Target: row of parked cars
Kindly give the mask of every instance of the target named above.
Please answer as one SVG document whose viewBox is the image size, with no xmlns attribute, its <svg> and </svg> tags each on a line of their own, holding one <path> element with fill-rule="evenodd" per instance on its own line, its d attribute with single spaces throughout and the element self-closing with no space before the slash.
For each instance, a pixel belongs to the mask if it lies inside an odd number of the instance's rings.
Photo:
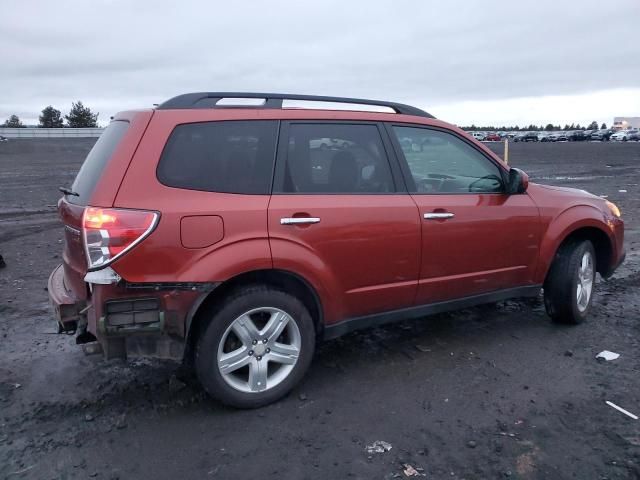
<svg viewBox="0 0 640 480">
<path fill-rule="evenodd" d="M 534 131 L 528 132 L 470 132 L 473 137 L 480 141 L 501 141 L 507 138 L 515 142 L 555 142 L 578 141 L 640 141 L 640 133 L 637 129 L 616 131 L 608 129 L 600 130 L 586 130 L 560 131 L 550 132 L 546 131 L 538 132 Z"/>
</svg>

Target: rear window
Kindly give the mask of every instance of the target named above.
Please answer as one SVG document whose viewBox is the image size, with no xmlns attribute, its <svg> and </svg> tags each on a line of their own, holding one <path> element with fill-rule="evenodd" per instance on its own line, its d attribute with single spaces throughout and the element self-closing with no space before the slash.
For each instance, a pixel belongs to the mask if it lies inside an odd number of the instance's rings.
<svg viewBox="0 0 640 480">
<path fill-rule="evenodd" d="M 169 138 L 162 154 L 157 170 L 157 176 L 160 182 L 167 186 L 186 189 L 227 193 L 250 194 L 269 194 L 270 190 L 275 153 L 278 121 L 221 121 L 185 124 L 176 127 Z"/>
<path fill-rule="evenodd" d="M 71 189 L 79 195 L 73 196 L 69 195 L 66 197 L 69 202 L 82 205 L 86 205 L 107 163 L 129 127 L 129 121 L 112 121 L 99 138 L 87 156 L 75 179 Z"/>
</svg>

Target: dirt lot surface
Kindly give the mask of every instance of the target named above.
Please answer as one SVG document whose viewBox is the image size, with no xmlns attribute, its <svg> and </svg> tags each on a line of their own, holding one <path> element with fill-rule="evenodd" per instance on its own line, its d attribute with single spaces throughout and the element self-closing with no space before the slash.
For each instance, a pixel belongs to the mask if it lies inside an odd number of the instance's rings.
<svg viewBox="0 0 640 480">
<path fill-rule="evenodd" d="M 70 184 L 93 140 L 14 140 L 0 145 L 0 252 L 7 264 L 0 271 L 0 478 L 210 479 L 268 478 L 289 479 L 378 479 L 409 478 L 448 479 L 621 479 L 640 478 L 640 420 L 633 420 L 604 403 L 608 400 L 640 415 L 640 188 L 640 143 L 511 144 L 511 163 L 528 171 L 533 181 L 587 189 L 619 204 L 627 224 L 627 262 L 609 282 L 599 281 L 592 318 L 578 327 L 560 327 L 547 320 L 541 300 L 511 301 L 355 333 L 322 345 L 304 382 L 284 400 L 263 409 L 242 412 L 226 408 L 206 398 L 201 389 L 176 379 L 176 363 L 145 359 L 105 362 L 100 356 L 86 356 L 70 336 L 57 335 L 48 310 L 46 283 L 50 271 L 60 262 L 62 229 L 56 217 L 57 186 Z M 617 360 L 601 363 L 594 356 L 605 348 L 621 355 Z M 366 447 L 377 441 L 389 442 L 391 449 L 382 453 L 367 453 Z"/>
</svg>

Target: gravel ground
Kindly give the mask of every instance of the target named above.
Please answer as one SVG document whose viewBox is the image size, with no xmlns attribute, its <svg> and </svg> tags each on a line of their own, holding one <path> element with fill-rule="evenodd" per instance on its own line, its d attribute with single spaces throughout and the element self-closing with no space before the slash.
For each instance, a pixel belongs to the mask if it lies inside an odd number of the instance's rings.
<svg viewBox="0 0 640 480">
<path fill-rule="evenodd" d="M 583 188 L 619 203 L 627 224 L 627 261 L 610 281 L 599 281 L 592 318 L 580 327 L 557 326 L 548 321 L 541 300 L 510 301 L 354 333 L 322 345 L 304 382 L 284 400 L 253 412 L 230 410 L 208 399 L 197 385 L 185 384 L 176 377 L 177 364 L 154 360 L 105 361 L 99 356 L 86 356 L 70 336 L 58 335 L 48 311 L 46 279 L 60 259 L 63 232 L 55 214 L 57 186 L 70 184 L 93 140 L 14 140 L 0 145 L 0 252 L 7 264 L 0 271 L 0 478 L 69 479 L 197 478 L 368 479 L 410 478 L 449 479 L 521 478 L 526 479 L 640 479 L 640 424 L 605 404 L 606 399 L 640 415 L 639 257 L 640 223 L 640 143 L 511 144 L 511 163 L 530 173 L 532 181 Z M 594 356 L 605 349 L 622 354 L 616 361 L 599 363 Z M 392 448 L 382 453 L 368 453 L 366 447 L 377 441 L 387 442 Z"/>
</svg>

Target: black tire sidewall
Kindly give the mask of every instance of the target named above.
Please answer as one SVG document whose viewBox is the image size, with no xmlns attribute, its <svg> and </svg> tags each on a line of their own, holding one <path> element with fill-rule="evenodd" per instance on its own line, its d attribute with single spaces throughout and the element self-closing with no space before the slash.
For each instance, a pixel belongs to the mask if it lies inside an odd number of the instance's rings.
<svg viewBox="0 0 640 480">
<path fill-rule="evenodd" d="M 587 240 L 570 242 L 562 247 L 556 256 L 547 280 L 544 285 L 545 293 L 545 305 L 548 313 L 555 322 L 569 324 L 578 324 L 583 322 L 589 314 L 595 291 L 595 273 L 596 261 L 595 250 L 592 243 Z M 594 266 L 593 288 L 587 306 L 583 312 L 578 309 L 577 300 L 577 285 L 582 257 L 588 250 L 591 254 Z"/>
<path fill-rule="evenodd" d="M 203 387 L 210 395 L 227 405 L 239 408 L 255 408 L 274 402 L 286 394 L 302 379 L 312 361 L 315 345 L 315 327 L 310 315 L 303 303 L 295 297 L 282 291 L 268 287 L 255 286 L 243 288 L 223 303 L 218 311 L 209 313 L 209 321 L 197 343 L 195 361 L 196 372 Z M 219 343 L 230 324 L 241 315 L 252 309 L 261 307 L 271 307 L 283 310 L 296 322 L 301 336 L 301 348 L 297 363 L 289 375 L 278 385 L 263 392 L 247 393 L 236 390 L 225 381 L 217 366 L 217 355 Z"/>
</svg>

